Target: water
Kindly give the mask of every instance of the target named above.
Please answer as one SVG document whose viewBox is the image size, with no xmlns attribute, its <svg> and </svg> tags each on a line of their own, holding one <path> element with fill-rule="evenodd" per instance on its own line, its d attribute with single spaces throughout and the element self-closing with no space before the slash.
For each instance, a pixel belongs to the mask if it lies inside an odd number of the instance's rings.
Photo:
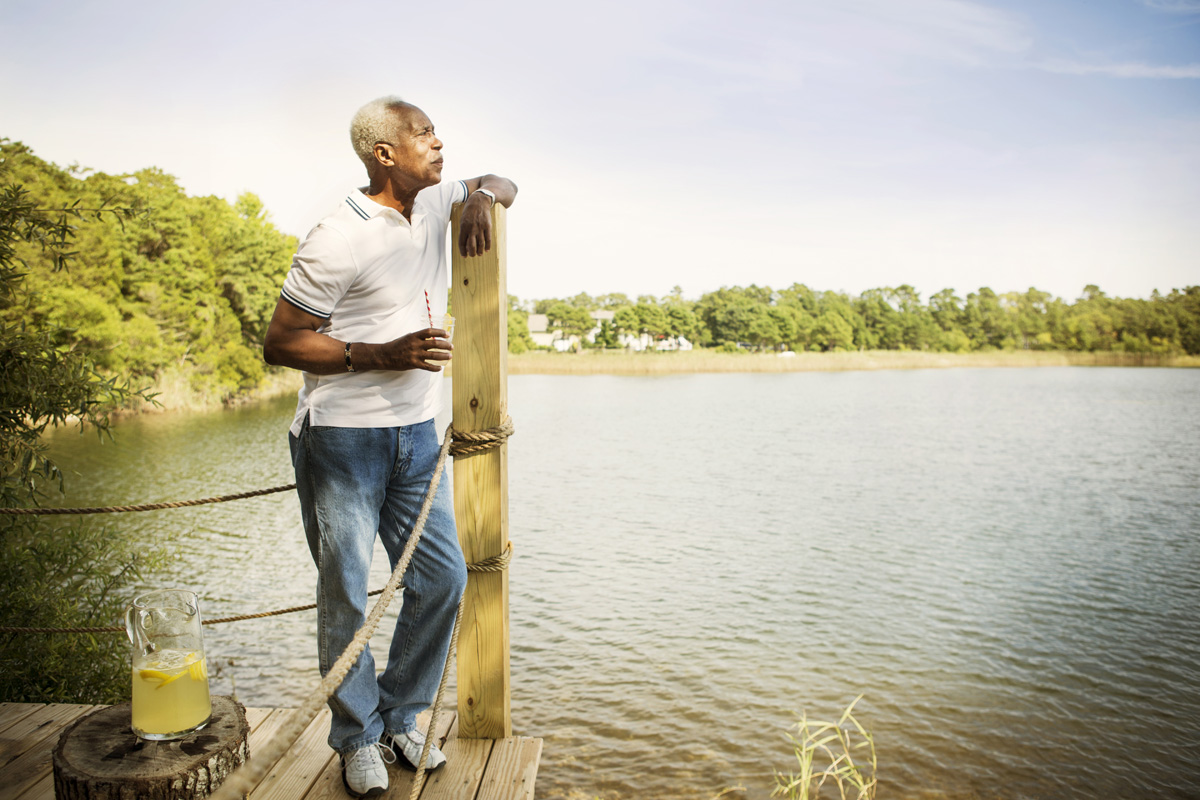
<svg viewBox="0 0 1200 800">
<path fill-rule="evenodd" d="M 517 434 L 510 442 L 511 603 L 514 728 L 545 739 L 538 798 L 676 798 L 767 797 L 775 770 L 794 766 L 784 734 L 800 710 L 820 718 L 835 716 L 861 692 L 857 715 L 876 737 L 881 798 L 1200 798 L 1200 371 L 1043 368 L 1037 369 L 715 375 L 650 378 L 514 376 L 508 385 Z M 150 417 L 121 423 L 116 445 L 60 434 L 54 444 L 71 475 L 69 505 L 199 497 L 291 482 L 284 432 L 293 403 L 286 401 L 201 417 Z M 201 591 L 207 617 L 308 602 L 314 578 L 292 494 L 214 506 L 124 516 L 115 521 L 124 535 L 173 542 L 171 575 Z M 294 704 L 315 680 L 312 612 L 205 629 L 215 692 L 228 693 L 230 677 L 250 705 Z M 373 585 L 387 579 L 380 556 Z"/>
</svg>

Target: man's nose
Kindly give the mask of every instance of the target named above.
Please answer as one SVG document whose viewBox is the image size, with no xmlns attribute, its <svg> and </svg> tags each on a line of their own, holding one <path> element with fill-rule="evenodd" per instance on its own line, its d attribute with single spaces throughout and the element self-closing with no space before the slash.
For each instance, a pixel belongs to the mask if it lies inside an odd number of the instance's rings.
<svg viewBox="0 0 1200 800">
<path fill-rule="evenodd" d="M 440 139 L 435 136 L 434 141 L 432 148 L 440 151 L 443 147 L 443 143 Z"/>
</svg>

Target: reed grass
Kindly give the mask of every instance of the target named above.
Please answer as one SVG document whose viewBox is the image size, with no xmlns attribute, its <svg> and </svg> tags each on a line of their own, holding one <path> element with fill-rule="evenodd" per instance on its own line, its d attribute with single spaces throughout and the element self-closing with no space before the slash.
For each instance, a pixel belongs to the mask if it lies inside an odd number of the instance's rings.
<svg viewBox="0 0 1200 800">
<path fill-rule="evenodd" d="M 586 351 L 577 354 L 540 351 L 508 356 L 508 374 L 547 374 L 580 375 L 588 374 L 655 375 L 702 373 L 834 371 L 971 367 L 1107 366 L 1200 367 L 1200 356 L 1173 356 L 1104 352 L 1086 353 L 1063 351 L 1005 351 L 962 353 L 941 353 L 918 351 L 801 352 L 786 358 L 774 354 L 726 353 L 693 350 L 680 352 L 629 353 L 621 351 Z"/>
<path fill-rule="evenodd" d="M 802 352 L 786 359 L 773 354 L 699 352 L 628 353 L 623 351 L 586 351 L 580 354 L 536 352 L 508 356 L 508 374 L 588 375 L 592 374 L 647 375 L 752 372 L 834 371 L 976 367 L 1096 366 L 1200 367 L 1200 356 L 1170 356 L 1103 352 L 1089 353 L 1046 351 L 1005 351 L 959 354 L 910 351 Z M 130 410 L 134 413 L 164 411 L 207 411 L 232 404 L 215 390 L 196 391 L 186 368 L 166 370 L 152 388 L 158 405 L 145 404 Z M 302 382 L 301 374 L 293 369 L 269 370 L 260 385 L 247 394 L 239 395 L 233 404 L 296 394 Z M 453 375 L 453 362 L 445 374 Z"/>
<path fill-rule="evenodd" d="M 822 788 L 829 784 L 836 789 L 841 800 L 873 800 L 877 786 L 877 760 L 872 736 L 853 715 L 853 709 L 862 698 L 861 694 L 851 702 L 837 722 L 810 720 L 803 713 L 795 727 L 796 735 L 789 733 L 800 771 L 792 773 L 776 773 L 776 786 L 771 797 L 783 797 L 789 800 L 814 800 L 820 797 Z"/>
</svg>

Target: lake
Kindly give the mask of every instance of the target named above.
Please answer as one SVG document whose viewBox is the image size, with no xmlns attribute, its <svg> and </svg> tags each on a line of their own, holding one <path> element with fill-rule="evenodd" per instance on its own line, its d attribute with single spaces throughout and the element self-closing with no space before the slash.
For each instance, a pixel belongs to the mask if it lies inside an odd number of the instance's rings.
<svg viewBox="0 0 1200 800">
<path fill-rule="evenodd" d="M 1200 798 L 1200 370 L 1040 368 L 668 376 L 511 376 L 510 411 L 518 431 L 509 444 L 513 717 L 519 734 L 545 737 L 538 798 L 693 798 L 769 796 L 775 771 L 795 766 L 785 734 L 800 712 L 834 718 L 860 693 L 856 716 L 876 737 L 881 798 Z M 290 398 L 215 414 L 147 416 L 120 422 L 114 443 L 60 431 L 51 440 L 68 475 L 67 505 L 114 504 L 204 497 L 292 482 L 285 432 L 295 403 Z M 209 618 L 310 602 L 315 578 L 292 493 L 219 505 L 108 517 L 114 533 L 169 545 L 176 558 L 158 583 L 196 588 Z M 293 705 L 316 683 L 314 615 L 306 613 L 206 628 L 217 693 L 236 692 L 247 705 Z M 388 565 L 378 556 L 372 585 L 383 586 Z"/>
</svg>

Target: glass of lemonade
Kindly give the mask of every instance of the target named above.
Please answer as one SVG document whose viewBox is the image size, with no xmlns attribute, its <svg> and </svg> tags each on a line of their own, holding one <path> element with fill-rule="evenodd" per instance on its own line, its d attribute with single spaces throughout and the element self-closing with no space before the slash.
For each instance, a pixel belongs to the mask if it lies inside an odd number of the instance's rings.
<svg viewBox="0 0 1200 800">
<path fill-rule="evenodd" d="M 211 717 L 211 703 L 197 595 L 193 592 L 180 590 L 156 590 L 137 597 L 126 611 L 126 628 L 133 647 L 132 664 L 132 730 L 138 737 L 150 740 L 167 740 L 181 738 L 205 726 Z"/>
</svg>

